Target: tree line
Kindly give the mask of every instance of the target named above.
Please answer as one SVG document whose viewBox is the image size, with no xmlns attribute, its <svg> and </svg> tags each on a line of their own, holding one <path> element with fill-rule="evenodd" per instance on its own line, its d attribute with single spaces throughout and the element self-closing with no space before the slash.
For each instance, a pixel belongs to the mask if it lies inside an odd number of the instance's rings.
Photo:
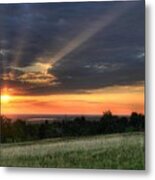
<svg viewBox="0 0 155 180">
<path fill-rule="evenodd" d="M 84 116 L 78 117 L 77 117 L 73 120 L 62 119 L 62 121 L 55 121 L 51 122 L 47 120 L 42 123 L 39 124 L 35 123 L 28 123 L 25 121 L 21 119 L 17 119 L 16 121 L 12 121 L 12 120 L 4 116 L 0 116 L 1 132 L 0 130 L 1 136 L 1 143 L 7 143 L 27 141 L 45 139 L 45 138 L 66 137 L 74 137 L 94 135 L 103 134 L 120 133 L 125 132 L 140 131 L 144 131 L 145 129 L 145 116 L 141 114 L 134 112 L 129 116 L 131 117 L 121 117 L 113 115 L 110 111 L 106 111 L 101 117 L 100 120 L 96 121 L 95 119 L 91 121 L 86 119 Z"/>
</svg>

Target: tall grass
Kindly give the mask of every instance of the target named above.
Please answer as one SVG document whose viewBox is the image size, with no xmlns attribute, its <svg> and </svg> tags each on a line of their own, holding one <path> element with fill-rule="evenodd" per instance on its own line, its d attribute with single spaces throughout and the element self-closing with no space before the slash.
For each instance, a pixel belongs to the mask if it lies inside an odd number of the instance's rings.
<svg viewBox="0 0 155 180">
<path fill-rule="evenodd" d="M 144 133 L 128 133 L 126 134 L 121 134 L 105 135 L 89 137 L 81 138 L 75 138 L 67 140 L 62 141 L 62 139 L 60 138 L 56 140 L 48 140 L 33 142 L 16 144 L 4 145 L 1 146 L 1 156 L 0 165 L 3 166 L 29 167 L 42 167 L 65 168 L 83 168 L 116 169 L 144 169 Z"/>
</svg>

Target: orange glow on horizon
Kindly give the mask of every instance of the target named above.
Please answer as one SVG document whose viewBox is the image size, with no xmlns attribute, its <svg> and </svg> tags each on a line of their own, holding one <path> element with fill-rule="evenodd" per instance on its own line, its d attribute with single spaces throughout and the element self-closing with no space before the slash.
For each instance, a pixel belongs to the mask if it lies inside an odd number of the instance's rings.
<svg viewBox="0 0 155 180">
<path fill-rule="evenodd" d="M 101 114 L 107 110 L 111 110 L 113 114 L 125 114 L 127 115 L 134 111 L 144 114 L 144 86 L 130 86 L 126 87 L 113 87 L 101 90 L 94 91 L 84 94 L 61 94 L 57 95 L 37 96 L 4 96 L 2 99 L 10 99 L 8 103 L 3 103 L 6 101 L 4 100 L 2 102 L 1 110 L 2 114 Z"/>
</svg>

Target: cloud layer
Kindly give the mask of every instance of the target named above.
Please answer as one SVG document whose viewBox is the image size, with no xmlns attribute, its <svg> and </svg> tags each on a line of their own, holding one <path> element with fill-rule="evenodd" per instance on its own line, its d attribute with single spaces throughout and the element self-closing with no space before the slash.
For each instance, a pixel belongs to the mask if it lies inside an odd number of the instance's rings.
<svg viewBox="0 0 155 180">
<path fill-rule="evenodd" d="M 24 4 L 0 5 L 0 76 L 2 83 L 2 87 L 5 86 L 16 89 L 19 94 L 31 94 L 35 95 L 39 94 L 76 93 L 86 92 L 92 90 L 117 85 L 125 85 L 136 84 L 144 81 L 145 77 L 144 44 L 144 1 L 130 2 L 96 2 L 74 3 L 55 3 L 33 4 Z"/>
</svg>

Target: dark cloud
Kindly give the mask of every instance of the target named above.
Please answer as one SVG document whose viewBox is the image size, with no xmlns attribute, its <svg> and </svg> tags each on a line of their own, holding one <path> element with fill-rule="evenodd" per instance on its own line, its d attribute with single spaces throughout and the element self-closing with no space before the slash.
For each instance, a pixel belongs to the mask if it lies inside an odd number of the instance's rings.
<svg viewBox="0 0 155 180">
<path fill-rule="evenodd" d="M 3 37 L 2 42 L 7 42 L 3 47 L 12 51 L 12 53 L 7 56 L 8 63 L 14 63 L 15 57 L 16 59 L 16 54 L 19 54 L 19 60 L 18 65 L 23 66 L 28 65 L 35 61 L 37 57 L 49 55 L 52 56 L 60 49 L 73 37 L 78 34 L 79 30 L 85 27 L 89 21 L 94 19 L 100 15 L 108 7 L 101 3 L 101 7 L 96 7 L 96 2 L 94 8 L 92 3 L 56 3 L 58 4 L 52 3 L 46 3 L 44 4 L 31 4 L 5 5 L 1 5 L 0 10 L 0 14 L 1 18 L 0 20 L 1 24 L 0 31 L 0 36 Z"/>
<path fill-rule="evenodd" d="M 0 75 L 7 73 L 14 73 L 15 80 L 6 80 L 2 83 L 15 88 L 24 89 L 23 93 L 43 94 L 77 92 L 85 92 L 88 90 L 102 88 L 115 85 L 133 84 L 144 81 L 145 76 L 144 47 L 144 18 L 145 14 L 144 9 L 144 1 L 137 2 L 101 2 L 69 3 L 55 3 L 33 4 L 24 4 L 0 5 L 0 67 L 1 65 Z M 131 9 L 126 8 L 126 11 L 121 14 L 104 28 L 101 28 L 89 38 L 74 49 L 69 52 L 51 66 L 48 70 L 48 74 L 55 77 L 50 83 L 39 87 L 27 82 L 21 82 L 20 77 L 25 73 L 18 69 L 14 69 L 13 66 L 18 67 L 23 67 L 30 66 L 35 63 L 40 62 L 44 63 L 44 61 L 52 64 L 52 58 L 68 44 L 82 32 L 87 30 L 90 33 L 95 21 L 103 17 L 103 21 L 109 18 L 114 13 L 121 10 L 122 5 L 127 8 L 132 3 L 134 3 Z"/>
</svg>

